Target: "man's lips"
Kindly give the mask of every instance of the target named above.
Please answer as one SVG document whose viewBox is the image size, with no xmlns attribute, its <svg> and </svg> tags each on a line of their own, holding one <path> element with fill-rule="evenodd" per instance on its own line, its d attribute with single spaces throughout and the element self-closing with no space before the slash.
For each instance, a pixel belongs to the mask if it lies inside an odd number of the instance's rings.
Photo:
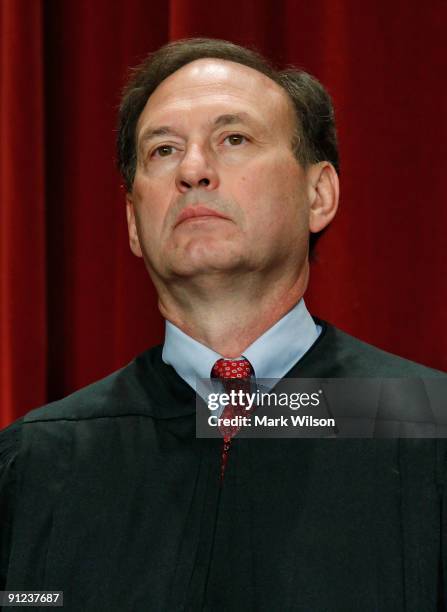
<svg viewBox="0 0 447 612">
<path fill-rule="evenodd" d="M 184 209 L 180 214 L 176 220 L 174 228 L 183 222 L 189 219 L 195 218 L 210 217 L 215 217 L 229 220 L 227 219 L 229 218 L 220 213 L 216 211 L 200 205 L 195 206 L 191 206 Z"/>
</svg>

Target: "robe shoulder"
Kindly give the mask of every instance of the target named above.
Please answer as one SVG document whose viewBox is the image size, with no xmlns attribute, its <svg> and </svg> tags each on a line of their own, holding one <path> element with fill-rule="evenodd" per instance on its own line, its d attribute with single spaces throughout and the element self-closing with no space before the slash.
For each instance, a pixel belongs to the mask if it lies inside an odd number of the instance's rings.
<svg viewBox="0 0 447 612">
<path fill-rule="evenodd" d="M 150 414 L 154 397 L 148 398 L 145 393 L 147 385 L 143 383 L 144 378 L 151 377 L 151 351 L 147 351 L 137 357 L 124 367 L 97 381 L 84 387 L 61 399 L 30 411 L 24 417 L 25 424 L 39 421 L 66 420 L 75 420 L 117 416 L 131 412 L 137 413 Z M 154 352 L 158 349 L 154 348 Z"/>
<path fill-rule="evenodd" d="M 447 379 L 447 374 L 443 372 L 392 354 L 352 336 L 332 325 L 316 318 L 316 322 L 322 326 L 322 332 L 319 338 L 295 367 L 301 371 L 300 376 L 319 377 L 354 377 L 395 378 L 405 377 L 424 378 L 434 378 L 443 377 Z"/>
<path fill-rule="evenodd" d="M 89 385 L 61 399 L 30 411 L 24 416 L 24 425 L 45 421 L 111 418 L 123 416 L 138 416 L 158 418 L 171 418 L 179 415 L 177 408 L 181 406 L 180 414 L 185 415 L 184 403 L 191 404 L 194 398 L 193 390 L 176 374 L 172 367 L 163 363 L 161 357 L 161 346 L 156 346 L 139 355 L 127 365 L 104 378 Z"/>
</svg>

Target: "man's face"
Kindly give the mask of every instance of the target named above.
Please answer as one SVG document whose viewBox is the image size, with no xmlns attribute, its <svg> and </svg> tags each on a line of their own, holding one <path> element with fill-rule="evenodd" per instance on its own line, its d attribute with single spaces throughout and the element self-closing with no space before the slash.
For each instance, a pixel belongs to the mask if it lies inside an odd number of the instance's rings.
<svg viewBox="0 0 447 612">
<path fill-rule="evenodd" d="M 291 145 L 295 124 L 294 110 L 286 92 L 266 76 L 248 67 L 232 62 L 214 59 L 200 59 L 183 67 L 164 80 L 149 98 L 137 125 L 137 171 L 127 207 L 131 247 L 135 255 L 143 256 L 153 280 L 233 272 L 264 271 L 278 275 L 285 266 L 299 267 L 306 260 L 309 228 L 308 190 L 306 173 L 294 156 Z"/>
</svg>

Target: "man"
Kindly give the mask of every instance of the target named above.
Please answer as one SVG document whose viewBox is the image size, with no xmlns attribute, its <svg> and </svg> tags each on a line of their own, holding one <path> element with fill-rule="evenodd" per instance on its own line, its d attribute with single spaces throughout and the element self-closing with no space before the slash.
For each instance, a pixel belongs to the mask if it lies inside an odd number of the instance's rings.
<svg viewBox="0 0 447 612">
<path fill-rule="evenodd" d="M 145 264 L 158 293 L 160 310 L 166 321 L 165 345 L 148 350 L 121 371 L 54 404 L 35 410 L 3 432 L 0 441 L 2 461 L 2 589 L 64 590 L 64 607 L 69 610 L 172 610 L 427 611 L 437 609 L 441 585 L 441 520 L 445 449 L 438 440 L 247 440 L 229 435 L 222 457 L 220 440 L 195 438 L 195 381 L 215 375 L 225 383 L 228 359 L 240 362 L 245 378 L 430 377 L 437 373 L 369 346 L 308 315 L 303 299 L 309 276 L 309 235 L 318 236 L 334 218 L 338 202 L 337 151 L 332 107 L 328 96 L 318 81 L 300 71 L 276 72 L 255 53 L 220 40 L 194 39 L 164 46 L 135 71 L 120 108 L 119 160 L 127 191 L 127 217 L 131 249 Z"/>
</svg>

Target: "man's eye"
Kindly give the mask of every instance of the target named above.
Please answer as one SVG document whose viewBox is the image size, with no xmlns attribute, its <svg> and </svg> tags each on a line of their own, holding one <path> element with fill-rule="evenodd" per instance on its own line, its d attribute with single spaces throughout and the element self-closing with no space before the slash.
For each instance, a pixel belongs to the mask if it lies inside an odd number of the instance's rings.
<svg viewBox="0 0 447 612">
<path fill-rule="evenodd" d="M 226 140 L 230 145 L 235 146 L 242 144 L 246 141 L 246 137 L 240 134 L 231 134 L 225 138 L 225 142 Z"/>
<path fill-rule="evenodd" d="M 166 157 L 172 154 L 174 150 L 174 147 L 170 145 L 162 145 L 158 147 L 152 152 L 152 156 L 159 157 Z"/>
</svg>

